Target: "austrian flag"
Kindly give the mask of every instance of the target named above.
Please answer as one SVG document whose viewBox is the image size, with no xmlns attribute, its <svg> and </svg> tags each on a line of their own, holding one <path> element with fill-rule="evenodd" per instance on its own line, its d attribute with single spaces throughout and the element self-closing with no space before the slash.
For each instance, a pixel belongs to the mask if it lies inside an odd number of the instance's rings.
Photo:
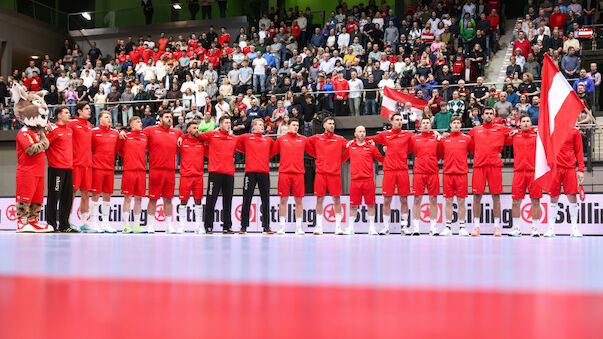
<svg viewBox="0 0 603 339">
<path fill-rule="evenodd" d="M 551 182 L 551 175 L 556 166 L 557 158 L 561 148 L 567 138 L 569 131 L 575 126 L 576 121 L 584 106 L 576 93 L 554 63 L 548 54 L 545 54 L 542 73 L 541 96 L 541 102 L 537 138 L 535 166 L 535 180 L 544 190 L 549 191 Z"/>
<path fill-rule="evenodd" d="M 381 116 L 389 120 L 391 115 L 397 112 L 399 113 L 404 111 L 404 107 L 406 103 L 410 102 L 412 105 L 412 111 L 418 115 L 416 116 L 420 116 L 422 111 L 423 107 L 429 103 L 427 101 L 420 99 L 408 94 L 392 89 L 388 87 L 384 87 L 383 92 L 383 97 L 381 111 Z"/>
</svg>

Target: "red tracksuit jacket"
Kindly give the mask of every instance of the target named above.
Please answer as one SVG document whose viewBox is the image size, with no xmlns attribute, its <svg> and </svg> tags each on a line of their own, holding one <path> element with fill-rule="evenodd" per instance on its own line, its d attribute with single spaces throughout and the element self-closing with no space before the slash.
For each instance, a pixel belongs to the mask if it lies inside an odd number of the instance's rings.
<svg viewBox="0 0 603 339">
<path fill-rule="evenodd" d="M 149 126 L 142 131 L 148 138 L 149 162 L 149 168 L 151 169 L 168 170 L 175 171 L 176 167 L 175 163 L 177 150 L 177 139 L 184 134 L 179 130 L 171 127 L 167 129 L 160 125 L 155 126 Z"/>
<path fill-rule="evenodd" d="M 576 168 L 576 160 L 578 164 L 578 172 L 584 172 L 584 156 L 581 135 L 580 130 L 573 128 L 568 135 L 568 136 L 561 149 L 557 158 L 557 165 L 562 168 Z"/>
<path fill-rule="evenodd" d="M 92 130 L 92 167 L 97 169 L 110 170 L 114 170 L 115 164 L 115 152 L 119 135 L 117 131 L 110 128 L 111 127 L 98 126 Z"/>
<path fill-rule="evenodd" d="M 308 140 L 309 139 L 296 133 L 288 133 L 277 138 L 277 139 L 272 146 L 270 157 L 274 156 L 280 152 L 280 156 L 279 173 L 301 174 L 305 174 L 304 159 L 304 153 L 309 146 Z"/>
<path fill-rule="evenodd" d="M 451 132 L 449 137 L 440 140 L 438 147 L 438 155 L 440 158 L 444 157 L 443 169 L 443 173 L 451 175 L 468 174 L 468 164 L 467 166 L 468 153 L 472 146 L 472 138 L 459 132 Z"/>
<path fill-rule="evenodd" d="M 92 130 L 92 124 L 86 119 L 76 117 L 75 119 L 68 122 L 67 126 L 72 129 L 73 135 L 73 166 L 84 167 L 92 167 L 92 152 L 91 148 Z"/>
<path fill-rule="evenodd" d="M 203 142 L 202 142 L 197 138 L 192 138 L 187 135 L 183 136 L 182 143 L 178 150 L 181 155 L 180 160 L 180 173 L 181 177 L 198 176 L 202 176 L 204 172 L 204 157 L 206 148 Z"/>
<path fill-rule="evenodd" d="M 58 169 L 73 169 L 73 131 L 66 124 L 62 125 L 56 124 L 56 128 L 49 132 L 46 132 L 46 136 L 49 141 L 50 145 L 46 152 L 49 166 Z"/>
<path fill-rule="evenodd" d="M 537 133 L 531 129 L 527 131 L 519 130 L 519 132 L 513 136 L 507 138 L 507 144 L 512 144 L 514 153 L 514 171 L 535 171 L 535 155 L 536 149 Z"/>
<path fill-rule="evenodd" d="M 369 144 L 365 142 L 363 145 L 358 145 L 355 140 L 344 152 L 343 158 L 345 162 L 349 157 L 350 163 L 351 180 L 357 180 L 374 179 L 374 172 L 373 159 L 383 163 L 385 158 L 379 151 L 376 146 Z"/>
<path fill-rule="evenodd" d="M 415 134 L 408 131 L 406 131 L 391 129 L 393 130 L 381 132 L 375 136 L 365 138 L 368 140 L 373 140 L 375 143 L 383 145 L 387 147 L 385 154 L 385 158 L 383 167 L 384 171 L 403 170 L 408 170 L 408 149 L 411 137 Z"/>
<path fill-rule="evenodd" d="M 254 133 L 250 134 L 246 134 L 238 136 L 237 150 L 246 154 L 245 161 L 245 172 L 252 172 L 269 173 L 269 162 L 272 145 L 274 144 L 274 140 L 259 133 Z"/>
<path fill-rule="evenodd" d="M 415 159 L 413 169 L 413 174 L 438 174 L 439 170 L 438 163 L 438 141 L 433 131 L 431 132 L 421 132 L 421 134 L 415 135 L 411 138 L 409 152 L 413 152 L 415 155 Z"/>
<path fill-rule="evenodd" d="M 148 137 L 140 131 L 132 131 L 126 134 L 126 139 L 118 139 L 117 150 L 118 154 L 123 158 L 123 170 L 126 171 L 135 170 L 146 171 L 146 152 L 148 145 Z"/>
<path fill-rule="evenodd" d="M 221 173 L 230 175 L 234 175 L 234 160 L 233 160 L 236 148 L 238 137 L 230 134 L 219 129 L 200 134 L 198 137 L 200 141 L 208 142 L 209 146 L 209 161 L 208 172 Z"/>
<path fill-rule="evenodd" d="M 471 152 L 474 154 L 474 160 L 473 167 L 487 167 L 489 166 L 502 167 L 503 163 L 499 156 L 511 129 L 502 125 L 490 123 L 485 123 L 481 126 L 478 126 L 471 129 L 467 135 L 471 136 L 473 140 Z"/>
<path fill-rule="evenodd" d="M 336 175 L 340 175 L 341 165 L 343 154 L 347 144 L 347 140 L 344 138 L 333 133 L 326 133 L 314 135 L 309 138 L 309 146 L 308 153 L 312 156 L 316 158 L 316 174 Z"/>
</svg>

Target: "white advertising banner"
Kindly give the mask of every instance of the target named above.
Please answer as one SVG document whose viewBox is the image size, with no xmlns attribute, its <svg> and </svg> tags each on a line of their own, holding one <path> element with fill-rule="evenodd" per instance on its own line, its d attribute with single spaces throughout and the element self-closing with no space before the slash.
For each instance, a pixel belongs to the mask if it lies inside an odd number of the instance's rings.
<svg viewBox="0 0 603 339">
<path fill-rule="evenodd" d="M 587 194 L 584 202 L 579 202 L 578 222 L 582 233 L 592 235 L 603 235 L 603 194 Z M 16 226 L 16 217 L 15 198 L 0 198 L 0 230 L 14 230 Z M 316 197 L 310 196 L 303 199 L 304 206 L 302 224 L 305 232 L 312 232 L 316 224 L 317 216 L 315 207 Z M 560 200 L 560 207 L 556 220 L 556 230 L 558 234 L 570 234 L 568 201 L 563 195 Z M 117 229 L 121 229 L 124 223 L 122 209 L 123 197 L 112 197 L 111 201 L 109 219 L 112 226 Z M 481 225 L 482 233 L 490 233 L 493 222 L 492 199 L 486 195 L 482 202 Z M 322 213 L 324 232 L 329 233 L 334 231 L 335 217 L 334 206 L 330 197 L 326 197 Z M 261 232 L 260 198 L 256 195 L 252 200 L 249 232 Z M 506 229 L 512 227 L 511 205 L 512 201 L 510 194 L 503 194 L 501 198 L 502 208 L 501 225 Z M 531 226 L 531 201 L 527 198 L 522 201 L 521 208 L 522 233 L 529 233 Z M 355 229 L 357 233 L 366 233 L 368 229 L 368 212 L 366 206 L 359 206 Z M 242 206 L 242 196 L 234 196 L 232 206 L 233 231 L 239 230 Z M 395 197 L 392 203 L 391 228 L 392 233 L 400 233 L 400 201 Z M 278 229 L 278 209 L 279 197 L 271 196 L 268 216 L 272 230 Z M 159 199 L 155 216 L 155 229 L 161 231 L 166 229 L 164 205 Z M 421 233 L 428 233 L 429 205 L 425 196 L 421 208 Z M 291 196 L 286 210 L 287 232 L 294 232 L 294 202 Z M 548 214 L 549 197 L 545 195 L 541 201 L 542 211 L 540 232 L 544 232 L 548 226 L 547 218 Z M 221 231 L 222 218 L 222 203 L 220 197 L 215 208 L 214 231 Z M 187 207 L 187 230 L 194 231 L 195 219 L 192 198 Z M 378 231 L 382 224 L 383 196 L 377 196 L 376 215 L 376 227 Z M 444 215 L 445 201 L 442 196 L 438 196 L 438 220 L 439 230 L 445 224 Z M 349 196 L 341 196 L 343 215 L 342 225 L 346 228 L 349 216 Z M 76 198 L 71 217 L 73 223 L 80 225 L 79 198 Z M 471 230 L 473 217 L 471 195 L 467 199 L 467 227 Z M 142 225 L 148 224 L 146 209 L 148 199 L 144 198 L 141 220 Z M 172 220 L 178 223 L 177 209 L 180 202 L 175 198 Z M 453 216 L 453 232 L 458 232 L 458 215 L 455 208 Z M 43 206 L 40 221 L 46 222 L 46 205 Z M 412 195 L 407 201 L 410 209 L 413 201 Z"/>
</svg>

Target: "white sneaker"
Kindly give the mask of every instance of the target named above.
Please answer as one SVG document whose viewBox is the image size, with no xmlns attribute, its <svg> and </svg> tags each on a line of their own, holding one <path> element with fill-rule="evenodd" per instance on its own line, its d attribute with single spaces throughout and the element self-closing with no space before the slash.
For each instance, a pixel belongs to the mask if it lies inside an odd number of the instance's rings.
<svg viewBox="0 0 603 339">
<path fill-rule="evenodd" d="M 452 236 L 452 232 L 450 228 L 449 227 L 445 227 L 439 234 L 441 236 Z"/>
<path fill-rule="evenodd" d="M 103 222 L 101 228 L 102 226 L 102 230 L 106 233 L 116 233 L 116 230 L 113 229 L 108 222 Z"/>
<path fill-rule="evenodd" d="M 377 232 L 374 228 L 370 228 L 368 232 L 369 235 L 378 235 L 381 233 L 377 233 Z"/>
<path fill-rule="evenodd" d="M 286 227 L 282 226 L 278 229 L 277 234 L 280 235 L 285 235 L 285 228 Z"/>
<path fill-rule="evenodd" d="M 206 234 L 205 228 L 202 226 L 200 226 L 196 228 L 195 233 L 198 234 Z"/>
<path fill-rule="evenodd" d="M 177 233 L 177 229 L 171 225 L 168 225 L 167 233 L 171 234 L 175 234 Z"/>
<path fill-rule="evenodd" d="M 296 231 L 295 234 L 298 235 L 305 235 L 305 233 L 301 227 L 297 228 L 296 227 Z"/>
<path fill-rule="evenodd" d="M 323 235 L 323 232 L 322 227 L 316 227 L 316 228 L 313 233 L 315 235 Z"/>
<path fill-rule="evenodd" d="M 355 233 L 353 228 L 348 227 L 345 232 L 345 235 L 354 235 Z"/>
<path fill-rule="evenodd" d="M 439 234 L 438 230 L 434 227 L 430 227 L 430 236 L 439 236 Z"/>
<path fill-rule="evenodd" d="M 408 226 L 404 226 L 403 228 L 402 226 L 402 234 L 404 235 L 408 235 L 406 236 L 412 235 L 412 232 L 411 232 L 409 227 Z"/>
<path fill-rule="evenodd" d="M 419 227 L 418 225 L 414 227 L 413 226 L 413 230 L 412 235 L 415 236 L 419 236 L 420 234 Z"/>
<path fill-rule="evenodd" d="M 530 236 L 533 237 L 539 237 L 540 235 L 537 229 L 536 228 L 532 228 Z"/>
<path fill-rule="evenodd" d="M 520 228 L 513 228 L 508 234 L 508 236 L 515 237 L 521 237 L 522 235 L 520 230 L 518 229 Z"/>
<path fill-rule="evenodd" d="M 555 232 L 553 228 L 549 228 L 544 234 L 543 236 L 546 237 L 554 237 L 556 236 Z"/>
<path fill-rule="evenodd" d="M 457 235 L 464 237 L 468 237 L 470 235 L 468 231 L 463 227 L 462 226 L 459 230 L 459 234 Z"/>
<path fill-rule="evenodd" d="M 153 224 L 151 224 L 147 225 L 144 229 L 146 229 L 147 233 L 151 234 L 154 233 L 155 233 L 154 226 Z"/>
<path fill-rule="evenodd" d="M 377 234 L 384 235 L 388 235 L 390 233 L 389 229 L 390 228 L 386 226 Z"/>
<path fill-rule="evenodd" d="M 176 233 L 181 234 L 183 234 L 185 229 L 185 227 L 184 223 L 180 223 L 178 228 L 176 229 Z"/>
<path fill-rule="evenodd" d="M 337 227 L 335 231 L 335 235 L 344 235 L 344 234 L 343 230 L 339 227 Z"/>
<path fill-rule="evenodd" d="M 574 238 L 578 238 L 583 237 L 583 234 L 579 232 L 578 228 L 576 227 L 577 228 L 573 228 L 571 233 L 570 236 L 570 237 Z"/>
</svg>

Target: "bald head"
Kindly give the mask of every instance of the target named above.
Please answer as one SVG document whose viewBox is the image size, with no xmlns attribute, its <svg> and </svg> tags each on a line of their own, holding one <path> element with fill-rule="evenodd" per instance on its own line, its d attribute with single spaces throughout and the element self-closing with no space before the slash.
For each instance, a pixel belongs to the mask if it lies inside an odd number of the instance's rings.
<svg viewBox="0 0 603 339">
<path fill-rule="evenodd" d="M 364 126 L 360 125 L 361 126 L 357 126 L 355 130 L 354 135 L 356 139 L 357 143 L 361 144 L 364 143 L 366 136 L 366 130 Z"/>
</svg>

